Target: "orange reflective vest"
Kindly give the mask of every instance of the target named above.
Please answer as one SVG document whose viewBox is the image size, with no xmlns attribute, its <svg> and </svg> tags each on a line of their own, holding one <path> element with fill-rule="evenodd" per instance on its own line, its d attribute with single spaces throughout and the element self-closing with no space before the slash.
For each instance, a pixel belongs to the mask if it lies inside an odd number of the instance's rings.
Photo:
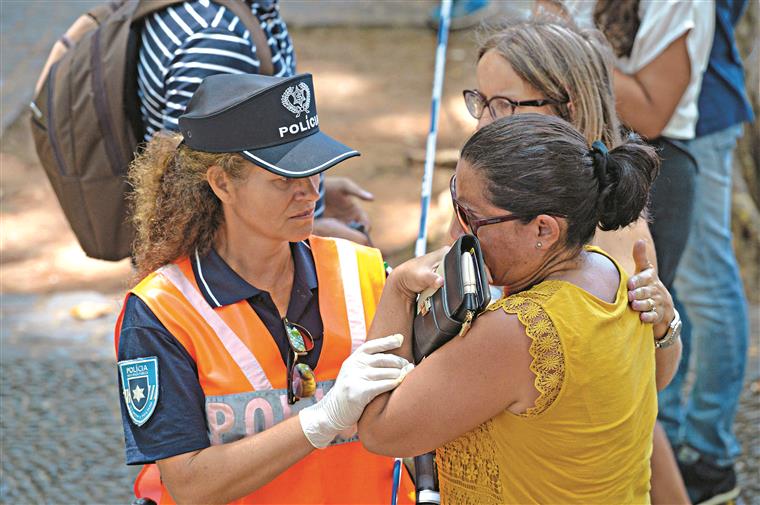
<svg viewBox="0 0 760 505">
<path fill-rule="evenodd" d="M 329 239 L 312 236 L 309 240 L 315 262 L 319 288 L 319 306 L 324 328 L 322 350 L 315 373 L 318 382 L 316 397 L 301 400 L 292 406 L 287 403 L 285 366 L 273 337 L 246 300 L 213 309 L 204 299 L 198 287 L 188 257 L 163 267 L 145 278 L 130 292 L 142 300 L 167 329 L 184 347 L 197 364 L 199 382 L 206 396 L 206 411 L 211 444 L 225 443 L 260 432 L 293 415 L 322 397 L 332 386 L 342 363 L 365 339 L 385 281 L 383 262 L 379 251 L 339 239 Z M 326 449 L 316 450 L 268 484 L 234 503 L 335 503 L 372 504 L 391 503 L 393 459 L 372 454 L 364 449 L 355 435 L 343 433 Z M 146 465 L 134 484 L 136 497 L 148 497 L 161 504 L 174 503 L 166 488 L 162 486 L 156 465 Z M 399 491 L 399 503 L 412 503 L 412 483 L 404 470 Z M 117 322 L 115 336 L 117 352 L 123 312 Z"/>
</svg>

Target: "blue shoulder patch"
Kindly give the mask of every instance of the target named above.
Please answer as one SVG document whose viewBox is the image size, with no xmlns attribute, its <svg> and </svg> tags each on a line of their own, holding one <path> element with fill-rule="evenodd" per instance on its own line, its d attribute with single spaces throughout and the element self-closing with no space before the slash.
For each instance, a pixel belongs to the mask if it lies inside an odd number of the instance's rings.
<svg viewBox="0 0 760 505">
<path fill-rule="evenodd" d="M 157 357 L 148 357 L 117 362 L 122 384 L 122 394 L 129 416 L 135 425 L 142 426 L 152 415 L 157 404 L 159 388 L 158 375 L 158 362 Z"/>
</svg>

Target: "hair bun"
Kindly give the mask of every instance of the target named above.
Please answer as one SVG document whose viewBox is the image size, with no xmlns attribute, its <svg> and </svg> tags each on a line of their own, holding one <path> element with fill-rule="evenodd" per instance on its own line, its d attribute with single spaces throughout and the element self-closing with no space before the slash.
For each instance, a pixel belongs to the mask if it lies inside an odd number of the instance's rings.
<svg viewBox="0 0 760 505">
<path fill-rule="evenodd" d="M 611 151 L 598 140 L 593 143 L 590 151 L 593 161 L 594 174 L 598 181 L 599 187 L 597 206 L 599 217 L 599 227 L 605 231 L 617 229 L 636 221 L 647 204 L 649 189 L 659 171 L 659 160 L 653 148 L 642 143 L 638 137 L 633 137 Z"/>
</svg>

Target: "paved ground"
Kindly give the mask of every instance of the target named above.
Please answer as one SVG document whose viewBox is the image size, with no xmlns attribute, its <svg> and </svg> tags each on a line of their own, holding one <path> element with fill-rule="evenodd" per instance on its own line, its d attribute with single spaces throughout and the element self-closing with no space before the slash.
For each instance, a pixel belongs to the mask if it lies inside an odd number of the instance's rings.
<svg viewBox="0 0 760 505">
<path fill-rule="evenodd" d="M 55 0 L 54 2 L 37 0 L 0 0 L 0 131 L 4 131 L 18 115 L 21 109 L 30 101 L 35 83 L 52 45 L 76 18 L 78 14 L 99 3 L 97 0 Z"/>
<path fill-rule="evenodd" d="M 0 503 L 129 503 L 135 470 L 123 464 L 123 436 L 121 431 L 112 338 L 116 301 L 112 299 L 113 312 L 107 317 L 87 322 L 76 321 L 69 313 L 70 308 L 82 302 L 109 303 L 108 297 L 92 292 L 73 292 L 47 296 L 25 295 L 3 295 L 0 329 L 0 403 L 2 407 L 0 426 L 2 454 L 0 472 Z"/>
<path fill-rule="evenodd" d="M 0 131 L 4 131 L 31 99 L 32 89 L 52 45 L 80 13 L 103 2 L 98 0 L 0 0 L 0 66 L 2 78 L 0 82 Z M 433 0 L 419 0 L 403 3 L 399 1 L 383 2 L 348 0 L 323 0 L 319 2 L 308 0 L 285 0 L 282 4 L 282 11 L 290 26 L 367 25 L 419 26 L 424 24 Z"/>
</svg>

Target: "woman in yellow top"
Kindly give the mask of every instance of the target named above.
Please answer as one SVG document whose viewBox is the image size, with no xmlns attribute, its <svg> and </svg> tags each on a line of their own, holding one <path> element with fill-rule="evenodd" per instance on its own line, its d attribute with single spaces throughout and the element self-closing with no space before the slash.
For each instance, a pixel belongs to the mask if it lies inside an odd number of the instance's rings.
<svg viewBox="0 0 760 505">
<path fill-rule="evenodd" d="M 589 246 L 598 224 L 604 230 L 620 228 L 636 220 L 647 201 L 648 190 L 659 168 L 654 150 L 632 139 L 609 151 L 598 141 L 591 149 L 582 135 L 565 121 L 551 116 L 524 114 L 499 119 L 476 132 L 465 145 L 452 182 L 452 196 L 461 226 L 478 237 L 494 284 L 507 286 L 509 294 L 477 319 L 465 337 L 456 337 L 418 365 L 393 393 L 381 395 L 368 405 L 359 423 L 360 440 L 371 452 L 406 457 L 437 449 L 442 500 L 446 503 L 641 503 L 649 501 L 650 458 L 656 411 L 656 386 L 664 386 L 674 371 L 680 350 L 679 343 L 656 353 L 651 325 L 640 322 L 637 313 L 628 308 L 625 271 L 602 250 Z M 369 337 L 398 333 L 411 336 L 412 309 L 417 291 L 442 281 L 430 270 L 441 252 L 400 265 L 388 279 Z M 400 354 L 411 359 L 411 339 L 406 339 Z"/>
<path fill-rule="evenodd" d="M 574 125 L 588 141 L 601 140 L 611 149 L 621 143 L 621 122 L 616 113 L 616 101 L 613 86 L 613 53 L 602 33 L 594 29 L 580 30 L 552 16 L 537 16 L 530 19 L 510 21 L 483 39 L 478 49 L 476 74 L 477 87 L 463 92 L 468 110 L 481 127 L 500 117 L 527 112 L 556 115 Z M 646 218 L 642 217 L 627 227 L 609 231 L 597 230 L 592 243 L 604 249 L 632 276 L 629 282 L 629 294 L 632 308 L 641 312 L 641 320 L 654 323 L 654 339 L 662 339 L 671 324 L 679 324 L 671 296 L 659 277 L 660 269 L 649 266 L 649 257 L 656 263 L 652 237 Z M 655 431 L 653 455 L 652 502 L 667 504 L 688 503 L 688 496 L 664 430 L 658 425 Z M 641 245 L 633 245 L 642 238 L 650 247 L 645 255 Z M 455 237 L 462 230 L 454 223 L 452 233 Z M 672 270 L 663 272 L 663 279 L 672 278 Z"/>
</svg>

